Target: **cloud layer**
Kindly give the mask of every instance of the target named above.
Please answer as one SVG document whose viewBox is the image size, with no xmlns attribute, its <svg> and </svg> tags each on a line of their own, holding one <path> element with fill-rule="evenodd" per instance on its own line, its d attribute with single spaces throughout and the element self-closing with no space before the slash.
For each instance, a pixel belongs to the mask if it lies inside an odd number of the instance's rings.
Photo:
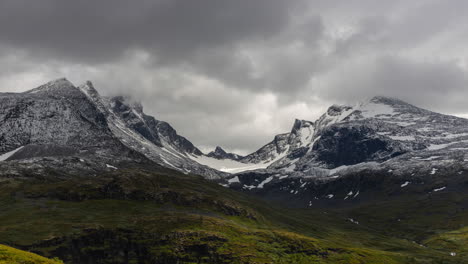
<svg viewBox="0 0 468 264">
<path fill-rule="evenodd" d="M 227 149 L 246 153 L 254 150 L 269 141 L 274 134 L 289 131 L 294 118 L 314 120 L 332 103 L 350 103 L 376 95 L 393 96 L 432 110 L 455 114 L 467 114 L 468 108 L 463 99 L 468 97 L 467 83 L 468 49 L 464 44 L 468 39 L 468 2 L 460 0 L 446 1 L 442 0 L 392 1 L 358 0 L 341 1 L 309 0 L 286 1 L 282 0 L 211 0 L 189 1 L 182 0 L 132 1 L 119 0 L 83 1 L 40 0 L 36 1 L 16 0 L 0 1 L 0 91 L 24 91 L 52 79 L 64 76 L 77 83 L 90 79 L 104 95 L 128 94 L 142 101 L 147 111 L 160 119 L 170 122 L 180 133 L 207 150 L 219 144 Z"/>
</svg>

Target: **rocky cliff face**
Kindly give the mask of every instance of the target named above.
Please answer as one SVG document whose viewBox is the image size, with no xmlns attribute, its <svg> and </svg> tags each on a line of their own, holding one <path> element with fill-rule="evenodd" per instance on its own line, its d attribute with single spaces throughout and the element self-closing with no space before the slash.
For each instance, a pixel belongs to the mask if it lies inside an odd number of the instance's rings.
<svg viewBox="0 0 468 264">
<path fill-rule="evenodd" d="M 188 173 L 200 174 L 210 178 L 217 178 L 224 174 L 193 161 L 189 156 L 204 154 L 185 138 L 181 136 L 167 123 L 145 114 L 141 105 L 121 96 L 111 98 L 101 97 L 90 81 L 78 87 L 76 87 L 66 79 L 59 79 L 23 93 L 8 93 L 0 94 L 0 154 L 8 164 L 0 164 L 4 168 L 3 173 L 20 174 L 30 167 L 39 172 L 38 166 L 44 169 L 48 166 L 52 166 L 87 171 L 119 169 L 118 163 L 128 163 L 150 162 Z"/>
<path fill-rule="evenodd" d="M 112 134 L 108 128 L 105 116 L 97 109 L 95 105 L 88 101 L 86 96 L 64 78 L 24 93 L 18 94 L 0 94 L 0 117 L 2 121 L 0 125 L 0 152 L 7 152 L 22 146 L 30 144 L 49 144 L 64 145 L 75 148 L 78 150 L 111 147 L 116 142 L 112 142 Z"/>
</svg>

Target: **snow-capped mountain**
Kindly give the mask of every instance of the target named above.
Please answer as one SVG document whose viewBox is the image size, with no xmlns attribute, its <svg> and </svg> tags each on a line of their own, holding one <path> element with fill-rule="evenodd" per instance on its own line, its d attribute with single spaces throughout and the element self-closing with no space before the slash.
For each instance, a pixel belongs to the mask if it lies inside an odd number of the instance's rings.
<svg viewBox="0 0 468 264">
<path fill-rule="evenodd" d="M 390 170 L 395 174 L 414 169 L 431 172 L 435 165 L 442 166 L 453 161 L 465 164 L 465 154 L 468 149 L 468 120 L 425 110 L 396 99 L 384 97 L 376 97 L 353 106 L 331 106 L 317 121 L 295 120 L 290 132 L 275 136 L 273 140 L 253 153 L 245 156 L 228 153 L 220 147 L 206 155 L 184 137 L 180 136 L 168 123 L 145 114 L 141 105 L 130 98 L 122 96 L 112 97 L 101 97 L 90 81 L 77 87 L 65 79 L 59 79 L 23 93 L 0 93 L 0 100 L 0 162 L 0 172 L 19 175 L 25 169 L 45 169 L 49 166 L 60 167 L 69 172 L 80 171 L 114 170 L 129 164 L 155 164 L 184 172 L 202 175 L 209 179 L 220 179 L 223 184 L 243 186 L 248 189 L 266 186 L 280 180 L 285 181 L 291 178 L 329 180 L 351 172 L 366 170 Z M 257 175 L 250 178 L 245 175 Z M 259 182 L 250 182 L 253 178 Z"/>
<path fill-rule="evenodd" d="M 211 179 L 222 177 L 223 173 L 193 161 L 191 157 L 203 156 L 203 153 L 185 138 L 181 136 L 167 123 L 145 114 L 141 105 L 121 96 L 109 98 L 100 96 L 90 81 L 83 85 L 76 87 L 66 79 L 59 79 L 23 93 L 0 93 L 0 117 L 3 121 L 0 125 L 0 154 L 3 160 L 10 160 L 11 162 L 1 162 L 2 173 L 19 174 L 24 168 L 35 167 L 45 168 L 48 166 L 73 167 L 77 170 L 117 169 L 121 163 L 155 162 L 160 165 L 185 172 L 199 174 Z"/>
<path fill-rule="evenodd" d="M 296 194 L 305 186 L 306 182 L 331 181 L 343 176 L 365 171 L 388 172 L 392 175 L 400 177 L 432 175 L 454 168 L 468 168 L 468 163 L 465 159 L 465 154 L 468 150 L 468 120 L 452 116 L 432 112 L 409 104 L 397 99 L 385 97 L 375 97 L 371 99 L 353 106 L 332 106 L 318 119 L 314 122 L 296 120 L 290 133 L 277 135 L 274 140 L 255 152 L 245 157 L 241 162 L 254 162 L 258 164 L 268 164 L 265 168 L 252 172 L 245 171 L 229 178 L 224 184 L 232 187 L 255 191 L 264 190 L 269 185 L 281 189 L 294 182 L 293 187 L 286 188 L 288 193 Z"/>
</svg>

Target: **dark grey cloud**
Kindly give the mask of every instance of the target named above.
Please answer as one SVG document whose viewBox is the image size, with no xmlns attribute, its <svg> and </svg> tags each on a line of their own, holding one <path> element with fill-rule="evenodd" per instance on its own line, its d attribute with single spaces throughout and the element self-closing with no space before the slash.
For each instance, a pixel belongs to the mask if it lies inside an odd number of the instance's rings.
<svg viewBox="0 0 468 264">
<path fill-rule="evenodd" d="M 370 0 L 297 0 L 293 1 L 277 0 L 152 0 L 128 1 L 124 0 L 76 1 L 48 0 L 0 0 L 0 91 L 19 91 L 28 89 L 54 78 L 65 76 L 77 84 L 90 78 L 104 95 L 129 94 L 142 101 L 147 111 L 162 120 L 169 121 L 179 132 L 205 148 L 211 148 L 217 145 L 246 152 L 251 151 L 269 141 L 274 134 L 289 130 L 294 118 L 314 120 L 332 103 L 351 103 L 376 95 L 386 95 L 396 97 L 436 111 L 461 114 L 468 113 L 468 108 L 462 99 L 468 96 L 467 82 L 468 50 L 465 44 L 468 40 L 468 2 L 461 0 L 382 1 Z"/>
<path fill-rule="evenodd" d="M 287 26 L 290 15 L 298 5 L 279 0 L 240 0 L 236 1 L 220 0 L 187 1 L 183 0 L 129 1 L 124 0 L 78 1 L 44 0 L 37 1 L 17 0 L 0 1 L 0 30 L 2 42 L 45 56 L 59 56 L 70 59 L 97 62 L 107 61 L 120 56 L 128 49 L 140 49 L 152 51 L 162 60 L 175 61 L 183 61 L 200 51 L 225 46 L 233 46 L 242 41 L 253 39 L 267 39 Z"/>
<path fill-rule="evenodd" d="M 467 109 L 464 98 L 468 98 L 468 73 L 452 61 L 440 62 L 417 61 L 398 57 L 391 57 L 387 56 L 380 57 L 360 65 L 351 65 L 343 70 L 337 72 L 341 76 L 329 76 L 329 83 L 326 87 L 328 91 L 317 91 L 326 95 L 332 100 L 338 100 L 344 102 L 349 102 L 358 101 L 373 95 L 382 95 L 399 98 L 403 98 L 409 102 L 428 109 L 454 113 L 466 111 Z"/>
</svg>

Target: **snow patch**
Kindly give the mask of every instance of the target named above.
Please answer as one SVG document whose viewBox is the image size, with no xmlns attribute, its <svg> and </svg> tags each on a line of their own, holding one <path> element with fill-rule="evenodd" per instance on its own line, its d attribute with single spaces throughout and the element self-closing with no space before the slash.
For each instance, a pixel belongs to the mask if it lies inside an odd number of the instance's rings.
<svg viewBox="0 0 468 264">
<path fill-rule="evenodd" d="M 360 107 L 361 115 L 365 118 L 371 118 L 379 116 L 379 117 L 383 115 L 390 116 L 395 114 L 393 107 L 390 106 L 385 104 L 381 104 L 373 103 L 371 102 Z"/>
<path fill-rule="evenodd" d="M 403 188 L 409 185 L 411 183 L 408 181 L 404 182 L 406 183 L 401 184 L 402 189 Z"/>
<path fill-rule="evenodd" d="M 229 184 L 236 183 L 240 183 L 239 177 L 237 176 L 234 177 L 228 180 Z"/>
<path fill-rule="evenodd" d="M 405 141 L 413 141 L 417 139 L 413 136 L 389 136 L 390 138 L 394 140 Z"/>
<path fill-rule="evenodd" d="M 357 197 L 360 193 L 359 189 L 357 192 L 353 197 L 353 199 Z"/>
<path fill-rule="evenodd" d="M 118 168 L 114 166 L 107 164 L 106 165 L 107 168 L 116 169 L 117 171 Z"/>
<path fill-rule="evenodd" d="M 213 158 L 205 156 L 200 156 L 188 155 L 189 158 L 198 163 L 212 168 L 217 170 L 229 173 L 233 173 L 233 174 L 245 171 L 248 171 L 260 169 L 264 169 L 280 159 L 286 156 L 288 151 L 286 150 L 272 160 L 268 162 L 255 164 L 256 163 L 244 163 L 228 159 L 224 159 L 220 160 Z"/>
<path fill-rule="evenodd" d="M 438 192 L 443 190 L 447 188 L 446 187 L 442 187 L 440 188 L 434 189 L 433 192 Z"/>
<path fill-rule="evenodd" d="M 4 161 L 6 160 L 18 151 L 22 149 L 25 146 L 22 146 L 18 148 L 9 152 L 5 153 L 0 155 L 0 161 Z"/>
<path fill-rule="evenodd" d="M 265 184 L 266 184 L 272 181 L 273 180 L 273 176 L 271 176 L 269 177 L 263 181 L 258 185 L 258 188 L 263 188 Z"/>
</svg>

